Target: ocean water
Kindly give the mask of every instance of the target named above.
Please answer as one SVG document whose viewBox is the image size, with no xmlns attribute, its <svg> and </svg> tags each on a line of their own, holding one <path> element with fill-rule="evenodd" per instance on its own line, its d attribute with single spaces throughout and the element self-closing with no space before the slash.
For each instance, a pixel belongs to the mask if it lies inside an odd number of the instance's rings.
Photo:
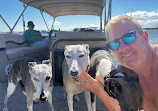
<svg viewBox="0 0 158 111">
<path fill-rule="evenodd" d="M 147 30 L 146 30 L 148 34 L 149 42 L 150 44 L 154 44 L 152 45 L 158 44 L 158 29 L 149 29 Z"/>
</svg>

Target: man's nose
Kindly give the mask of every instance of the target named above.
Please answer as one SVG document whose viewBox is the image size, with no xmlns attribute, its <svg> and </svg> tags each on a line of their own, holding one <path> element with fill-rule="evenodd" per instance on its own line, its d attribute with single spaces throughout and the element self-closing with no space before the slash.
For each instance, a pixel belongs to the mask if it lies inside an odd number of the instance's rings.
<svg viewBox="0 0 158 111">
<path fill-rule="evenodd" d="M 127 47 L 128 49 L 129 44 L 126 44 L 121 38 L 119 41 L 120 45 L 119 50 L 121 50 L 121 51 L 126 49 Z"/>
</svg>

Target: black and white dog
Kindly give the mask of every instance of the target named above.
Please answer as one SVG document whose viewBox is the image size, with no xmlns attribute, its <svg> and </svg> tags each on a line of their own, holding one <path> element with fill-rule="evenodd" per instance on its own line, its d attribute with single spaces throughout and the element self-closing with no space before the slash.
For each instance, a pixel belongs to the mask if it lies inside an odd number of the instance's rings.
<svg viewBox="0 0 158 111">
<path fill-rule="evenodd" d="M 12 67 L 8 80 L 8 84 L 7 93 L 5 97 L 4 104 L 5 102 L 5 109 L 4 107 L 3 111 L 8 111 L 7 102 L 9 97 L 12 95 L 16 88 L 18 83 L 20 83 L 22 89 L 24 94 L 27 98 L 27 105 L 28 111 L 33 111 L 33 101 L 37 99 L 40 99 L 41 102 L 45 102 L 48 100 L 51 111 L 55 111 L 54 110 L 52 103 L 52 93 L 51 93 L 53 88 L 52 69 L 49 60 L 46 60 L 42 61 L 42 64 L 37 64 L 37 61 L 33 59 L 29 58 L 24 58 L 26 59 L 21 59 L 15 62 Z"/>
<path fill-rule="evenodd" d="M 114 65 L 114 63 L 110 53 L 104 50 L 97 50 L 92 56 L 90 60 L 90 69 L 88 73 L 94 78 L 97 78 L 104 86 L 105 92 L 106 90 L 108 94 L 114 98 L 118 100 L 121 108 L 121 111 L 137 111 L 142 109 L 143 107 L 144 98 L 143 91 L 139 83 L 139 80 L 137 75 L 136 74 L 129 76 L 122 72 L 117 70 L 117 69 Z M 96 101 L 95 96 L 95 95 L 91 93 L 92 96 L 91 97 L 92 103 Z"/>
</svg>

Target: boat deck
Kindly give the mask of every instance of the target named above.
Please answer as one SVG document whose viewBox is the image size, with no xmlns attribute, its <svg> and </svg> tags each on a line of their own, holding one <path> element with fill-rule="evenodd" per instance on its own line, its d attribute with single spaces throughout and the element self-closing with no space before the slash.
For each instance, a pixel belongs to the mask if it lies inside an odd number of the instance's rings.
<svg viewBox="0 0 158 111">
<path fill-rule="evenodd" d="M 26 102 L 26 98 L 22 92 L 21 88 L 20 87 L 19 85 L 16 90 L 10 98 L 9 97 L 8 103 L 8 107 L 9 111 L 27 111 Z M 61 86 L 54 86 L 53 92 L 52 93 L 53 103 L 55 111 L 68 111 L 68 109 L 67 100 L 64 100 L 63 97 L 63 87 Z M 78 102 L 74 102 L 74 111 L 88 111 L 84 96 L 84 94 L 82 93 L 78 95 L 80 99 L 80 101 Z M 2 111 L 2 110 L 4 106 L 4 97 L 7 91 L 7 82 L 3 82 L 5 83 L 0 83 L 0 111 Z M 34 111 L 50 111 L 49 109 L 48 102 L 44 103 L 38 102 L 40 103 L 34 104 Z M 101 102 L 97 99 L 97 111 L 107 111 Z"/>
</svg>

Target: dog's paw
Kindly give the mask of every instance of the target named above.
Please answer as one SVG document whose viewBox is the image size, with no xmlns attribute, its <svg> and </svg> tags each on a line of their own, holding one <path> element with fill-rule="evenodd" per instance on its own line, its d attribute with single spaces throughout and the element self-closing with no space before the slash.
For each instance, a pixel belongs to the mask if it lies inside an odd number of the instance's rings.
<svg viewBox="0 0 158 111">
<path fill-rule="evenodd" d="M 3 111 L 8 111 L 8 108 L 4 107 L 6 108 L 3 108 Z"/>
<path fill-rule="evenodd" d="M 76 95 L 73 97 L 74 101 L 79 102 L 79 97 Z"/>
</svg>

